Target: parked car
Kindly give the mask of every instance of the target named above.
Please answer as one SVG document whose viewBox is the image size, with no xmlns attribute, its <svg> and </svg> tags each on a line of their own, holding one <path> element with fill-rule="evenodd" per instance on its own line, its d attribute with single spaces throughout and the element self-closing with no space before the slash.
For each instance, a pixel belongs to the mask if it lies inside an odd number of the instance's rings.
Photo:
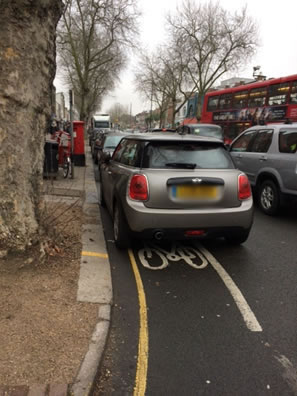
<svg viewBox="0 0 297 396">
<path fill-rule="evenodd" d="M 127 135 L 126 133 L 122 132 L 111 132 L 109 133 L 104 135 L 102 139 L 101 145 L 99 148 L 97 152 L 97 160 L 99 172 L 100 175 L 100 166 L 108 154 L 111 157 L 115 149 L 122 138 Z"/>
<path fill-rule="evenodd" d="M 99 130 L 95 135 L 94 139 L 92 141 L 91 147 L 91 151 L 92 157 L 96 165 L 97 163 L 98 165 L 98 153 L 102 148 L 103 140 L 105 136 L 106 135 L 112 133 L 112 131 L 111 130 L 106 128 L 106 129 Z"/>
<path fill-rule="evenodd" d="M 218 125 L 212 124 L 206 124 L 200 123 L 198 124 L 190 124 L 179 126 L 177 131 L 181 134 L 192 134 L 200 136 L 204 136 L 213 137 L 220 139 L 222 141 L 224 141 L 224 135 L 222 127 Z"/>
<path fill-rule="evenodd" d="M 101 177 L 101 204 L 106 206 L 113 219 L 114 236 L 117 247 L 124 248 L 129 246 L 132 237 L 157 240 L 166 239 L 202 239 L 214 237 L 223 237 L 232 243 L 239 244 L 245 242 L 249 235 L 253 219 L 253 199 L 247 176 L 236 168 L 228 151 L 219 139 L 190 135 L 164 134 L 148 134 L 130 135 L 123 138 L 115 150 L 112 157 L 107 156 L 100 167 Z"/>
<path fill-rule="evenodd" d="M 101 129 L 95 128 L 91 129 L 91 127 L 88 132 L 89 141 L 89 145 L 90 147 L 92 146 L 92 142 L 95 138 L 96 134 L 101 131 Z"/>
<path fill-rule="evenodd" d="M 275 215 L 278 211 L 280 207 L 288 198 L 297 200 L 297 124 L 274 124 L 254 126 L 241 133 L 232 143 L 230 147 L 230 153 L 237 167 L 241 170 L 246 173 L 255 192 L 260 209 L 265 213 L 269 215 Z"/>
</svg>

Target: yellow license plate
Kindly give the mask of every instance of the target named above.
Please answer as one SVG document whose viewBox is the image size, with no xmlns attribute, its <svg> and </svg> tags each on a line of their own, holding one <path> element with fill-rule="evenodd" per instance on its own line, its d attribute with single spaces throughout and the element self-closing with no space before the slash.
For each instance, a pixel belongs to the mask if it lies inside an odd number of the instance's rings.
<svg viewBox="0 0 297 396">
<path fill-rule="evenodd" d="M 215 186 L 211 186 L 201 185 L 197 186 L 193 185 L 183 185 L 181 186 L 176 186 L 176 197 L 179 198 L 193 198 L 191 199 L 200 198 L 209 198 L 207 199 L 216 198 L 217 196 L 217 187 Z"/>
</svg>

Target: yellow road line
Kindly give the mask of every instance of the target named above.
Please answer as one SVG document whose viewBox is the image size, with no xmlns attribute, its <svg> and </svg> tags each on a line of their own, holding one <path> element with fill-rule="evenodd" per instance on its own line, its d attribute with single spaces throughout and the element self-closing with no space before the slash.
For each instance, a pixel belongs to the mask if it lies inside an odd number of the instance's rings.
<svg viewBox="0 0 297 396">
<path fill-rule="evenodd" d="M 146 299 L 143 285 L 133 252 L 129 248 L 128 252 L 130 260 L 133 270 L 136 282 L 138 292 L 139 306 L 140 326 L 139 331 L 138 354 L 137 366 L 135 383 L 134 390 L 134 396 L 145 396 L 147 378 L 148 360 L 148 337 L 147 314 Z"/>
<path fill-rule="evenodd" d="M 108 255 L 104 253 L 90 252 L 86 251 L 82 251 L 81 254 L 83 256 L 88 256 L 97 257 L 104 258 L 108 258 Z"/>
</svg>

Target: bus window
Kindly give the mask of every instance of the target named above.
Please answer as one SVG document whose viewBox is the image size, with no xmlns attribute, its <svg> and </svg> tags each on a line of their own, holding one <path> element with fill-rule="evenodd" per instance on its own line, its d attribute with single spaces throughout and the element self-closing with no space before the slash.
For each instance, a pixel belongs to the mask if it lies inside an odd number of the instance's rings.
<svg viewBox="0 0 297 396">
<path fill-rule="evenodd" d="M 208 98 L 207 111 L 211 111 L 219 109 L 218 108 L 219 97 L 218 95 L 216 96 L 212 96 Z"/>
<path fill-rule="evenodd" d="M 297 81 L 294 81 L 292 84 L 291 92 L 290 97 L 289 103 L 294 104 L 296 104 L 297 102 Z"/>
<path fill-rule="evenodd" d="M 235 109 L 239 109 L 247 107 L 248 92 L 247 90 L 245 91 L 239 91 L 234 93 L 233 100 L 233 106 Z"/>
<path fill-rule="evenodd" d="M 284 83 L 280 84 L 275 84 L 268 87 L 268 105 L 272 106 L 273 105 L 282 105 L 286 103 L 286 100 L 287 94 L 289 90 L 289 83 Z"/>
<path fill-rule="evenodd" d="M 249 102 L 248 107 L 260 107 L 265 105 L 266 103 L 267 88 L 265 87 L 261 88 L 259 88 L 251 89 L 249 96 Z"/>
<path fill-rule="evenodd" d="M 230 109 L 232 106 L 232 95 L 231 93 L 229 94 L 223 94 L 220 96 L 219 105 L 219 109 Z"/>
</svg>

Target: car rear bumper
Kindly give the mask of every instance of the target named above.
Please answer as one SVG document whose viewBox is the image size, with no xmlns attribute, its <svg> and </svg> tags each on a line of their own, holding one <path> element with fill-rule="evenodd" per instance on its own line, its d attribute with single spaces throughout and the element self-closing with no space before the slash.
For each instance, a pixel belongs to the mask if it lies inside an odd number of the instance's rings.
<svg viewBox="0 0 297 396">
<path fill-rule="evenodd" d="M 218 209 L 190 210 L 154 209 L 145 207 L 143 203 L 130 200 L 126 203 L 124 210 L 129 227 L 132 232 L 139 233 L 149 238 L 155 234 L 157 230 L 162 230 L 162 232 L 170 238 L 175 237 L 180 238 L 185 235 L 185 231 L 194 230 L 204 230 L 205 234 L 200 237 L 215 236 L 223 236 L 231 232 L 233 233 L 237 230 L 250 230 L 253 220 L 253 200 L 249 199 L 243 202 L 239 207 L 227 209 Z"/>
</svg>

